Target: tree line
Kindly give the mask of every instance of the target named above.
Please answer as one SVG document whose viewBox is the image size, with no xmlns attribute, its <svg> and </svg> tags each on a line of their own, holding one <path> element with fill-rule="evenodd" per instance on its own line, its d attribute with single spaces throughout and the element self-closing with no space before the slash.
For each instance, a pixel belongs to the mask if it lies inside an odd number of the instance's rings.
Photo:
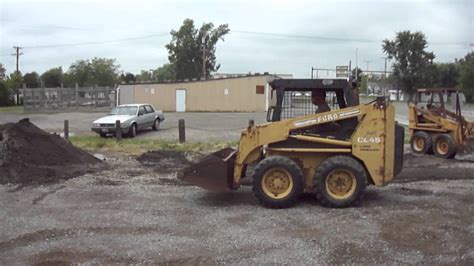
<svg viewBox="0 0 474 266">
<path fill-rule="evenodd" d="M 119 83 L 133 83 L 141 81 L 152 81 L 159 82 L 189 79 L 200 79 L 207 78 L 221 67 L 216 60 L 216 46 L 219 41 L 224 41 L 224 37 L 230 30 L 227 24 L 220 25 L 216 27 L 211 23 L 204 23 L 198 29 L 192 19 L 185 19 L 181 27 L 170 32 L 171 40 L 166 46 L 168 53 L 168 62 L 154 69 L 142 71 L 136 74 L 120 71 L 120 66 L 114 58 L 96 58 L 81 60 L 72 63 L 66 71 L 59 67 L 51 68 L 43 73 L 31 72 L 23 74 L 15 72 L 5 77 L 6 70 L 0 62 L 0 105 L 8 105 L 13 103 L 11 93 L 25 84 L 27 88 L 50 87 L 74 87 L 76 84 L 81 87 L 92 86 L 112 86 Z M 427 51 L 427 43 L 426 36 L 420 32 L 401 31 L 391 40 L 387 39 L 382 42 L 382 50 L 394 62 L 392 66 L 393 73 L 386 79 L 391 80 L 396 80 L 401 90 L 411 96 L 415 88 L 424 87 L 456 87 L 462 89 L 468 101 L 474 101 L 474 52 L 470 52 L 461 58 L 449 63 L 434 63 L 435 53 Z M 353 69 L 352 73 L 354 77 L 358 73 L 357 79 L 363 83 L 365 79 L 361 79 L 363 71 Z"/>
<path fill-rule="evenodd" d="M 131 83 L 141 81 L 154 81 L 158 82 L 189 79 L 205 79 L 221 67 L 216 61 L 216 46 L 219 41 L 224 41 L 224 36 L 230 31 L 227 24 L 220 25 L 215 27 L 213 23 L 204 23 L 198 29 L 192 19 L 185 19 L 181 27 L 170 32 L 171 40 L 166 46 L 168 53 L 169 62 L 151 70 L 143 70 L 137 74 L 120 72 L 120 66 L 114 58 L 95 58 L 76 61 L 70 65 L 66 72 L 60 67 L 52 68 L 40 74 L 34 71 L 25 74 L 15 72 L 5 77 L 6 70 L 0 62 L 0 106 L 11 105 L 13 101 L 12 93 L 25 84 L 27 88 L 52 87 L 74 87 L 76 84 L 81 87 L 92 86 L 112 86 L 119 83 Z"/>
</svg>

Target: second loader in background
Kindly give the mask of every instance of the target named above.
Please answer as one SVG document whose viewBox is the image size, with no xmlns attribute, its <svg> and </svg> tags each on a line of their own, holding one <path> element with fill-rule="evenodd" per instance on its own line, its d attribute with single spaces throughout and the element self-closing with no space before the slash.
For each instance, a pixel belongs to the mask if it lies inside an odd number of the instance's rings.
<svg viewBox="0 0 474 266">
<path fill-rule="evenodd" d="M 456 154 L 463 155 L 470 155 L 474 148 L 474 124 L 466 120 L 461 111 L 460 93 L 455 89 L 445 88 L 424 88 L 416 91 L 415 103 L 410 103 L 408 108 L 409 116 L 410 143 L 412 151 L 416 154 L 427 154 L 434 153 L 437 157 L 444 158 L 454 158 Z M 446 102 L 449 98 L 452 103 L 452 111 L 448 110 Z"/>
<path fill-rule="evenodd" d="M 227 148 L 211 154 L 198 163 L 190 166 L 181 171 L 178 177 L 182 180 L 212 191 L 238 190 L 244 177 L 252 177 L 254 195 L 263 205 L 273 208 L 284 208 L 294 205 L 302 193 L 315 193 L 321 204 L 330 207 L 348 207 L 361 198 L 367 185 L 385 186 L 402 170 L 404 129 L 396 124 L 394 106 L 383 97 L 379 98 L 367 104 L 359 104 L 358 92 L 356 86 L 346 80 L 336 79 L 279 79 L 271 82 L 273 102 L 267 113 L 268 123 L 257 125 L 250 124 L 248 128 L 242 132 L 238 149 Z M 246 171 L 250 165 L 254 166 L 253 171 Z"/>
</svg>

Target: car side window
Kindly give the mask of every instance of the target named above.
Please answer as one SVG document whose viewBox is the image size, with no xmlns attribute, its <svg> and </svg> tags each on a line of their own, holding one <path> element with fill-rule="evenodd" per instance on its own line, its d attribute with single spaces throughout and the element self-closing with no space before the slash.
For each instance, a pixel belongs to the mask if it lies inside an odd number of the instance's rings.
<svg viewBox="0 0 474 266">
<path fill-rule="evenodd" d="M 146 113 L 144 106 L 140 106 L 139 111 L 139 115 L 142 115 Z"/>
<path fill-rule="evenodd" d="M 149 105 L 146 105 L 145 108 L 147 113 L 153 113 L 154 112 L 153 108 Z"/>
</svg>

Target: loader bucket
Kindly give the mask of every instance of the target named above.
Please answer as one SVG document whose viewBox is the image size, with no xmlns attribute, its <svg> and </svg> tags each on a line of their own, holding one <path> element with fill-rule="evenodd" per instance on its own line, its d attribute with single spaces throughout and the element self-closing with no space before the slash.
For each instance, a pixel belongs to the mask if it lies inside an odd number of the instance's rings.
<svg viewBox="0 0 474 266">
<path fill-rule="evenodd" d="M 467 138 L 466 138 L 462 144 L 458 146 L 457 151 L 456 157 L 455 158 L 459 160 L 473 161 L 474 163 L 474 136 L 472 136 Z"/>
<path fill-rule="evenodd" d="M 229 148 L 225 148 L 207 156 L 199 162 L 185 168 L 178 173 L 178 179 L 183 181 L 200 187 L 213 192 L 222 192 L 230 190 L 233 184 L 233 171 L 236 154 L 236 150 Z"/>
</svg>

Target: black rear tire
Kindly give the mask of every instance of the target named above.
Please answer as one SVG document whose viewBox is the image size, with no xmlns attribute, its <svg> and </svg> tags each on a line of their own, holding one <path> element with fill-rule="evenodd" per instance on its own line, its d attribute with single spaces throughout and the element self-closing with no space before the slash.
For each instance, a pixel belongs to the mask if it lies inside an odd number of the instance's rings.
<svg viewBox="0 0 474 266">
<path fill-rule="evenodd" d="M 317 198 L 322 205 L 328 207 L 341 208 L 351 206 L 361 199 L 365 191 L 368 181 L 368 179 L 366 171 L 362 164 L 352 157 L 340 155 L 336 155 L 325 160 L 316 170 L 314 181 L 314 188 Z"/>
<path fill-rule="evenodd" d="M 433 144 L 433 150 L 436 157 L 447 159 L 454 158 L 456 154 L 457 151 L 456 146 L 454 140 L 450 134 L 441 134 L 437 136 L 436 137 Z"/>
<path fill-rule="evenodd" d="M 432 141 L 431 135 L 424 131 L 416 131 L 413 135 L 410 141 L 410 146 L 413 153 L 419 155 L 428 154 L 432 153 L 433 139 Z"/>
<path fill-rule="evenodd" d="M 297 201 L 300 195 L 303 193 L 304 187 L 302 171 L 296 163 L 288 157 L 280 156 L 272 156 L 264 159 L 257 164 L 253 172 L 253 193 L 260 203 L 269 208 L 287 208 L 293 206 Z"/>
</svg>

